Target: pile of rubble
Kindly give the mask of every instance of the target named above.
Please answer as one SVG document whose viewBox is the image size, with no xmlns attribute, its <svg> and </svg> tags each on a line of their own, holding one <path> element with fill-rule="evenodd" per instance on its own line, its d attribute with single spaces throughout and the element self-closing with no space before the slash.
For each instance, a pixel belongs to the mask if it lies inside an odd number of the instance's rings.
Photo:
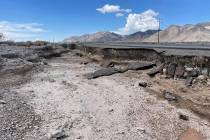
<svg viewBox="0 0 210 140">
<path fill-rule="evenodd" d="M 198 67 L 190 67 L 178 65 L 175 63 L 171 63 L 167 65 L 166 64 L 163 68 L 162 65 L 160 71 L 161 73 L 166 75 L 166 78 L 182 79 L 186 79 L 185 81 L 185 85 L 188 86 L 190 86 L 197 81 L 200 81 L 207 82 L 209 74 L 209 70 L 207 68 L 203 69 Z"/>
<path fill-rule="evenodd" d="M 133 62 L 135 63 L 131 63 L 126 66 L 118 67 L 113 66 L 115 65 L 107 65 L 107 67 L 105 68 L 103 68 L 87 75 L 88 80 L 89 79 L 93 79 L 104 76 L 108 76 L 118 73 L 123 73 L 129 70 L 143 70 L 151 68 L 156 65 L 154 64 L 156 63 L 144 62 Z M 110 67 L 111 66 L 113 67 Z"/>
<path fill-rule="evenodd" d="M 109 76 L 113 74 L 119 73 L 123 73 L 129 70 L 145 70 L 149 69 L 149 71 L 147 74 L 152 77 L 159 73 L 166 76 L 164 77 L 166 78 L 181 79 L 185 79 L 186 83 L 185 81 L 186 86 L 190 86 L 194 83 L 198 81 L 205 83 L 207 82 L 209 74 L 209 70 L 206 68 L 207 69 L 202 69 L 198 67 L 192 67 L 182 66 L 175 63 L 163 64 L 158 64 L 150 62 L 139 62 L 129 63 L 125 66 L 119 66 L 120 64 L 112 63 L 109 61 L 110 62 L 103 63 L 102 66 L 103 68 L 87 75 L 88 80 L 89 79 L 94 79 L 103 76 Z"/>
</svg>

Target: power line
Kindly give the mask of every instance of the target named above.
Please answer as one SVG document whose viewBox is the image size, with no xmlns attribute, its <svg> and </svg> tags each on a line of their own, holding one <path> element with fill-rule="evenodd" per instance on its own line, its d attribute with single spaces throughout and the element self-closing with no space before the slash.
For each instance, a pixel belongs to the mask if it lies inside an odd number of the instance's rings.
<svg viewBox="0 0 210 140">
<path fill-rule="evenodd" d="M 160 42 L 160 28 L 161 30 L 160 25 L 161 27 L 161 21 L 159 17 L 158 23 L 159 21 L 158 30 L 158 45 Z"/>
</svg>

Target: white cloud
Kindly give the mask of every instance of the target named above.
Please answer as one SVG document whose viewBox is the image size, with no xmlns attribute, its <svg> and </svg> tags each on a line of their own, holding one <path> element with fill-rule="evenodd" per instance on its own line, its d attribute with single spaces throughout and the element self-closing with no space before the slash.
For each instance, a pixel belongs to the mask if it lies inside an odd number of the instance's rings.
<svg viewBox="0 0 210 140">
<path fill-rule="evenodd" d="M 117 17 L 121 17 L 125 15 L 122 13 L 116 13 L 115 16 Z"/>
<path fill-rule="evenodd" d="M 4 34 L 6 38 L 6 39 L 13 40 L 18 40 L 16 41 L 25 40 L 30 40 L 36 37 L 38 37 L 36 36 L 42 33 L 47 31 L 42 28 L 43 25 L 42 24 L 34 23 L 22 23 L 24 24 L 10 22 L 8 21 L 0 21 L 0 32 Z"/>
<path fill-rule="evenodd" d="M 98 11 L 104 14 L 109 13 L 129 13 L 133 10 L 129 9 L 121 9 L 119 5 L 111 5 L 107 4 L 105 5 L 101 8 L 95 9 Z"/>
<path fill-rule="evenodd" d="M 158 14 L 158 13 L 150 9 L 144 12 L 139 14 L 133 13 L 128 15 L 127 19 L 127 23 L 126 23 L 125 27 L 118 29 L 116 32 L 120 34 L 129 34 L 139 31 L 145 31 L 151 29 L 158 29 L 159 23 L 157 18 Z"/>
</svg>

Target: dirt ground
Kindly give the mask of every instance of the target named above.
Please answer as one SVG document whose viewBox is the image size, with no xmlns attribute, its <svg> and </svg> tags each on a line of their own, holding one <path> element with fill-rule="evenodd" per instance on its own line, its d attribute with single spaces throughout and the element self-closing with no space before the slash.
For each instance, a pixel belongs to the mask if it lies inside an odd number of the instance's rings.
<svg viewBox="0 0 210 140">
<path fill-rule="evenodd" d="M 140 80 L 146 80 L 152 83 L 153 85 L 150 89 L 161 92 L 164 87 L 167 88 L 174 84 L 170 82 L 160 83 L 163 81 L 160 76 L 154 79 L 146 77 L 144 71 L 129 71 L 125 73 L 112 75 L 113 76 L 103 77 L 91 80 L 87 80 L 83 75 L 94 71 L 100 69 L 100 65 L 95 63 L 81 64 L 87 59 L 76 56 L 71 53 L 68 53 L 59 58 L 54 58 L 48 61 L 49 65 L 45 66 L 43 72 L 34 74 L 31 80 L 25 84 L 11 88 L 11 92 L 15 92 L 27 101 L 27 105 L 31 107 L 32 113 L 40 117 L 40 122 L 34 126 L 32 130 L 26 132 L 23 137 L 28 140 L 43 140 L 48 139 L 48 135 L 53 131 L 59 127 L 63 127 L 66 135 L 63 139 L 70 140 L 80 139 L 89 140 L 160 140 L 171 140 L 184 139 L 186 131 L 188 136 L 192 134 L 187 131 L 189 128 L 195 130 L 192 132 L 200 134 L 204 140 L 210 139 L 210 125 L 208 120 L 194 113 L 193 110 L 171 104 L 167 101 L 159 98 L 159 96 L 144 88 L 136 86 L 136 82 Z M 186 121 L 179 118 L 179 113 L 189 116 L 189 120 Z"/>
</svg>

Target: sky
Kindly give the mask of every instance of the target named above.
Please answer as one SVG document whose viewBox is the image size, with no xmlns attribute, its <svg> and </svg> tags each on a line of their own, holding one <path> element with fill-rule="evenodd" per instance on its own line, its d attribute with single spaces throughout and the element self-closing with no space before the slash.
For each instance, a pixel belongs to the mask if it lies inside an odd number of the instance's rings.
<svg viewBox="0 0 210 140">
<path fill-rule="evenodd" d="M 110 31 L 124 35 L 133 33 L 139 31 L 145 31 L 149 29 L 158 29 L 159 18 L 161 22 L 161 29 L 164 29 L 173 24 L 179 25 L 190 24 L 194 24 L 202 22 L 210 22 L 210 0 L 0 0 L 0 33 L 3 33 L 6 37 L 8 39 L 20 41 L 33 40 L 62 41 L 64 38 L 72 36 L 101 31 Z"/>
</svg>

